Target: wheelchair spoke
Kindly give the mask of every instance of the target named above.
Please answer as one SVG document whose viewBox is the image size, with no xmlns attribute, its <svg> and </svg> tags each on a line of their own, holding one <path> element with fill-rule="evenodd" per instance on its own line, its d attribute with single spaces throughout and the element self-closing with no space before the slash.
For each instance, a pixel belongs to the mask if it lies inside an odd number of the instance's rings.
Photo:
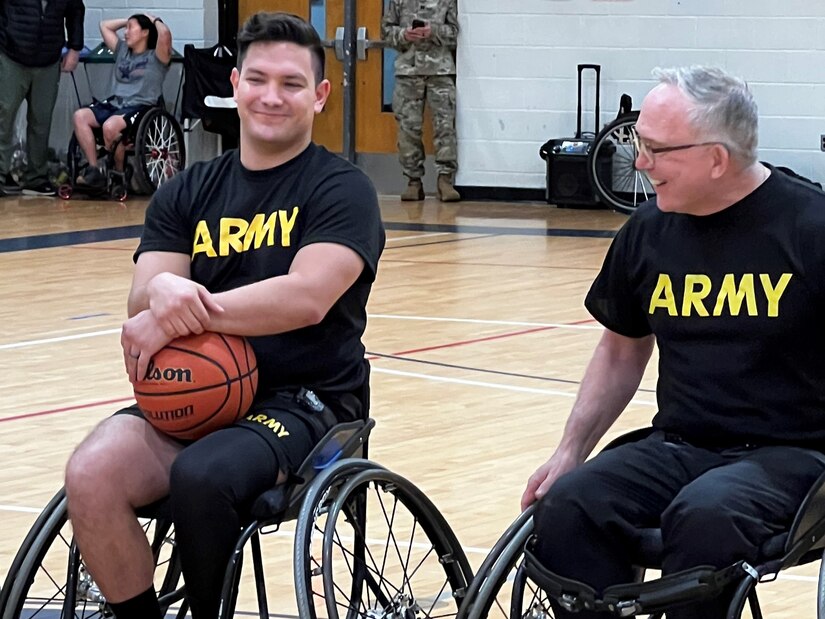
<svg viewBox="0 0 825 619">
<path fill-rule="evenodd" d="M 455 617 L 457 610 L 452 593 L 452 586 L 443 566 L 448 562 L 428 537 L 422 524 L 420 514 L 405 501 L 404 489 L 392 480 L 368 480 L 341 491 L 348 492 L 326 516 L 324 558 L 319 562 L 325 583 L 326 602 L 330 616 L 371 619 L 398 619 Z M 322 594 L 314 587 L 316 600 Z"/>
<path fill-rule="evenodd" d="M 66 619 L 93 619 L 112 616 L 105 599 L 78 556 L 72 542 L 71 524 L 66 520 L 65 500 L 57 506 L 28 551 L 27 557 L 22 563 L 3 611 L 3 619 L 52 619 L 59 617 Z M 176 567 L 170 561 L 170 545 L 174 542 L 168 534 L 168 528 L 156 530 L 156 521 L 146 521 L 141 524 L 149 539 L 154 539 L 153 550 L 162 567 L 156 571 L 156 577 L 164 584 L 155 586 L 162 592 L 177 586 Z"/>
<path fill-rule="evenodd" d="M 181 171 L 185 164 L 185 156 L 182 132 L 173 117 L 164 111 L 157 109 L 149 112 L 145 118 L 141 121 L 136 142 L 141 146 L 136 153 L 138 162 L 136 166 L 138 186 L 145 192 L 152 192 Z"/>
</svg>

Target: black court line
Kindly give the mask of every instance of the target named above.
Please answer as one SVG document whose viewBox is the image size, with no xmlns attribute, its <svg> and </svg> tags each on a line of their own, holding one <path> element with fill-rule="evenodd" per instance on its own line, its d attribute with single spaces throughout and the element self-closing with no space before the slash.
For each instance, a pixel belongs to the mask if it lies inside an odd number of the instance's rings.
<svg viewBox="0 0 825 619">
<path fill-rule="evenodd" d="M 118 227 L 0 239 L 0 253 L 41 249 L 136 238 L 140 236 L 143 226 L 139 225 Z M 500 235 L 594 238 L 612 238 L 617 232 L 613 230 L 594 230 L 576 229 L 501 227 L 497 226 L 409 223 L 387 222 L 384 227 L 389 230 L 478 234 L 491 236 Z"/>
<path fill-rule="evenodd" d="M 367 351 L 365 355 L 379 358 L 383 358 L 448 368 L 512 377 L 523 378 L 548 382 L 579 385 L 581 381 L 555 378 L 544 376 L 510 372 L 469 366 L 424 360 L 411 357 L 401 356 L 389 354 L 384 354 Z M 655 390 L 640 388 L 636 391 L 648 393 L 656 393 Z"/>
<path fill-rule="evenodd" d="M 143 226 L 139 225 L 128 226 L 49 234 L 12 238 L 0 239 L 0 253 L 51 248 L 90 243 L 136 238 L 140 236 Z"/>
<path fill-rule="evenodd" d="M 501 234 L 484 234 L 465 237 L 446 239 L 435 241 L 416 243 L 412 243 L 405 245 L 389 245 L 385 246 L 384 251 L 408 248 L 414 248 L 441 244 L 463 242 L 501 237 Z M 388 242 L 393 239 L 387 238 Z M 408 240 L 412 240 L 408 236 Z"/>
</svg>

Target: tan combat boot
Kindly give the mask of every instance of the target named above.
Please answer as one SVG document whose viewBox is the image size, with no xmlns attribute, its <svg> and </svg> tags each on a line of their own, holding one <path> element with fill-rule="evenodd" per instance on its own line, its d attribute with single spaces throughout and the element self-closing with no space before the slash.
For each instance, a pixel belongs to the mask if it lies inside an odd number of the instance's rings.
<svg viewBox="0 0 825 619">
<path fill-rule="evenodd" d="M 425 196 L 421 179 L 410 178 L 409 180 L 407 188 L 403 191 L 400 197 L 402 201 L 417 201 L 424 200 Z"/>
<path fill-rule="evenodd" d="M 439 175 L 437 183 L 437 194 L 440 201 L 445 202 L 453 202 L 460 201 L 461 197 L 460 195 L 453 186 L 450 176 L 446 175 Z"/>
</svg>

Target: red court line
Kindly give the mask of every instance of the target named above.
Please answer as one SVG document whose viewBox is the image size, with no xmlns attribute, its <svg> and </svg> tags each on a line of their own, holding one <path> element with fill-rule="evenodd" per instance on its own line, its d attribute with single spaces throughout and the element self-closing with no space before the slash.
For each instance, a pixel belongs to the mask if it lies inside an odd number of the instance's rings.
<svg viewBox="0 0 825 619">
<path fill-rule="evenodd" d="M 8 417 L 0 418 L 0 423 L 4 422 L 35 417 L 81 409 L 90 408 L 98 406 L 125 402 L 128 401 L 134 401 L 134 397 L 121 398 L 106 400 L 59 408 L 29 413 Z"/>
<path fill-rule="evenodd" d="M 490 336 L 452 342 L 444 344 L 425 347 L 392 353 L 392 355 L 397 356 L 460 346 L 512 337 L 549 330 L 559 329 L 557 325 L 540 327 Z M 42 411 L 1 418 L 0 423 L 5 422 L 41 416 L 110 404 L 133 401 L 133 397 L 106 400 Z M 593 318 L 567 323 L 569 325 L 576 325 L 594 322 Z M 367 356 L 367 360 L 374 360 L 379 357 Z"/>
<path fill-rule="evenodd" d="M 559 326 L 545 326 L 530 329 L 484 337 L 465 340 L 461 340 L 444 344 L 391 353 L 390 354 L 394 356 L 398 356 L 441 349 L 461 346 L 476 343 L 506 338 L 533 333 L 549 330 L 559 329 Z M 568 325 L 577 325 L 595 322 L 593 318 L 565 323 Z M 371 356 L 366 358 L 369 360 L 374 360 L 380 357 Z"/>
</svg>

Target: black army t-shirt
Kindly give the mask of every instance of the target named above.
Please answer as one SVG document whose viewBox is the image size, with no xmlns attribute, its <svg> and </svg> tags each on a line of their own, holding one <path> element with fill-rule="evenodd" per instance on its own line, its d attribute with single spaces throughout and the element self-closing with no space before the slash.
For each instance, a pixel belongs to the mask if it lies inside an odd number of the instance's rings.
<svg viewBox="0 0 825 619">
<path fill-rule="evenodd" d="M 134 259 L 147 250 L 191 254 L 191 277 L 214 294 L 287 273 L 296 253 L 304 246 L 320 242 L 341 244 L 357 252 L 366 264 L 360 278 L 342 296 L 319 324 L 272 336 L 250 337 L 259 365 L 259 396 L 270 390 L 306 386 L 322 392 L 356 391 L 365 379 L 363 335 L 366 323 L 366 304 L 385 240 L 375 189 L 365 174 L 344 160 L 313 144 L 288 163 L 268 170 L 250 171 L 242 166 L 237 150 L 229 151 L 211 162 L 197 163 L 159 189 L 148 207 L 143 235 Z M 273 311 L 277 311 L 277 301 L 273 299 Z"/>
<path fill-rule="evenodd" d="M 825 193 L 772 169 L 772 175 L 749 196 L 721 212 L 704 217 L 660 212 L 653 201 L 642 206 L 619 232 L 586 299 L 586 308 L 608 329 L 633 338 L 655 334 L 659 351 L 658 411 L 654 426 L 700 441 L 735 445 L 745 443 L 796 443 L 825 449 Z"/>
</svg>

